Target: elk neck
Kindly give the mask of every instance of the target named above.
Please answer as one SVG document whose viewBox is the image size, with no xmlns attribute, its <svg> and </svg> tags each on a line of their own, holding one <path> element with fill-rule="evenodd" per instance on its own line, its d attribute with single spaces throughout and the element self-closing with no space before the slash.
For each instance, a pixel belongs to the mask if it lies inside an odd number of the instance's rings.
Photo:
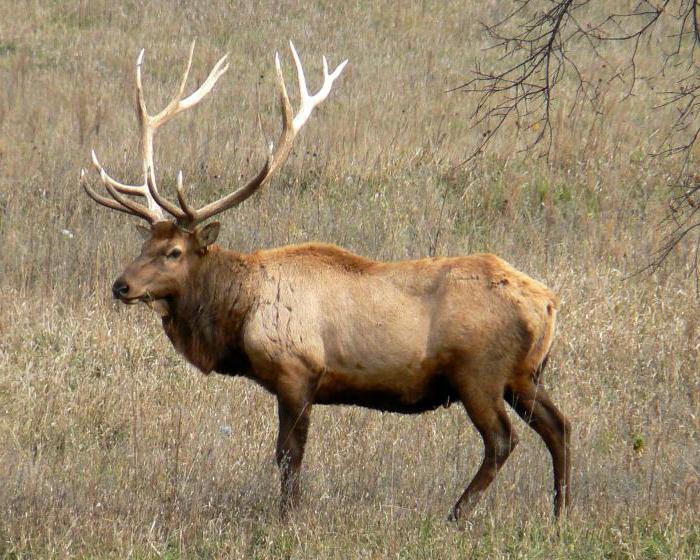
<svg viewBox="0 0 700 560">
<path fill-rule="evenodd" d="M 250 368 L 249 361 L 243 349 L 242 340 L 244 321 L 253 303 L 253 293 L 250 289 L 250 271 L 245 255 L 213 245 L 191 270 L 179 294 L 169 302 L 169 313 L 162 318 L 164 330 L 176 349 L 191 363 L 206 374 L 215 371 L 229 375 L 246 374 Z"/>
</svg>

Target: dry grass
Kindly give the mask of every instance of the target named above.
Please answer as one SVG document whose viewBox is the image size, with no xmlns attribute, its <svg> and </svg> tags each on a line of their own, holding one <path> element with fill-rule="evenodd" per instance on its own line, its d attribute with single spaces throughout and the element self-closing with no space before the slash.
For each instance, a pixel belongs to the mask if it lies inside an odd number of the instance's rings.
<svg viewBox="0 0 700 560">
<path fill-rule="evenodd" d="M 0 553 L 0 558 L 60 557 L 165 558 L 691 558 L 700 556 L 699 508 L 700 498 L 700 319 L 690 280 L 687 247 L 680 247 L 662 272 L 629 278 L 659 241 L 667 164 L 646 158 L 654 131 L 664 125 L 664 115 L 648 111 L 648 91 L 615 106 L 610 93 L 603 117 L 557 115 L 557 152 L 550 166 L 518 156 L 507 136 L 474 168 L 453 167 L 468 153 L 470 99 L 442 91 L 461 82 L 475 57 L 482 56 L 475 20 L 494 15 L 499 3 L 403 2 L 399 11 L 392 2 L 226 3 L 153 1 L 144 6 L 100 0 L 71 2 L 0 0 Z M 131 83 L 134 59 L 141 45 L 146 47 L 147 96 L 153 109 L 173 90 L 190 38 L 198 37 L 194 75 L 199 79 L 222 52 L 230 51 L 233 65 L 209 101 L 162 132 L 156 153 L 162 183 L 170 186 L 179 167 L 202 202 L 254 172 L 262 150 L 255 117 L 260 111 L 267 136 L 274 136 L 279 120 L 274 106 L 272 53 L 292 37 L 303 55 L 312 85 L 317 82 L 322 52 L 334 63 L 347 56 L 352 62 L 332 96 L 310 122 L 279 180 L 225 219 L 224 243 L 245 250 L 313 239 L 334 242 L 371 257 L 390 259 L 485 250 L 495 252 L 558 290 L 564 300 L 558 338 L 546 381 L 557 403 L 573 420 L 575 505 L 569 520 L 557 529 L 550 520 L 550 465 L 544 446 L 520 421 L 514 419 L 522 441 L 465 532 L 457 532 L 443 520 L 480 460 L 481 442 L 459 406 L 414 418 L 343 407 L 315 409 L 305 467 L 306 503 L 286 526 L 276 519 L 277 476 L 273 458 L 276 417 L 273 398 L 247 381 L 198 374 L 175 354 L 147 309 L 121 309 L 107 299 L 108 286 L 139 245 L 125 219 L 98 208 L 77 190 L 77 177 L 93 145 L 114 174 L 132 180 L 138 176 Z"/>
</svg>

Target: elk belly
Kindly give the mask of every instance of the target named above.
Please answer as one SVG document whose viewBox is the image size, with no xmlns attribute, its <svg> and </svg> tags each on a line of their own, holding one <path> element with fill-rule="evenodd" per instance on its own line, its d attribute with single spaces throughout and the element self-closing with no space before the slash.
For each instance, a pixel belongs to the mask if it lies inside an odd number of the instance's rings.
<svg viewBox="0 0 700 560">
<path fill-rule="evenodd" d="M 338 371 L 328 370 L 323 373 L 314 401 L 319 404 L 340 404 L 361 406 L 383 411 L 411 414 L 433 410 L 441 406 L 448 407 L 457 397 L 443 370 L 430 365 L 426 368 L 408 369 L 401 371 L 370 372 L 364 371 Z"/>
</svg>

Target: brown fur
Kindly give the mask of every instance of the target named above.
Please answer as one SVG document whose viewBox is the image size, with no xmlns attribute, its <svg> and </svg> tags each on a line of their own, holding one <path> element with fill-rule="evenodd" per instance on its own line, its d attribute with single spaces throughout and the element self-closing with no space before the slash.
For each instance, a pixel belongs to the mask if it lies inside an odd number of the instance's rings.
<svg viewBox="0 0 700 560">
<path fill-rule="evenodd" d="M 277 396 L 280 425 L 276 455 L 281 469 L 283 508 L 295 504 L 299 496 L 299 473 L 313 404 L 348 404 L 404 413 L 419 413 L 461 401 L 485 442 L 483 463 L 452 512 L 456 519 L 470 511 L 518 441 L 503 405 L 506 400 L 545 441 L 553 457 L 556 516 L 568 501 L 570 425 L 548 398 L 538 379 L 552 344 L 558 299 L 548 288 L 491 254 L 390 263 L 368 260 L 331 245 L 313 244 L 291 246 L 245 255 L 213 246 L 201 247 L 197 231 L 188 233 L 173 224 L 157 223 L 138 258 L 115 283 L 115 295 L 128 302 L 148 300 L 162 313 L 164 329 L 178 351 L 202 371 L 248 376 Z M 173 247 L 183 252 L 173 259 Z"/>
</svg>

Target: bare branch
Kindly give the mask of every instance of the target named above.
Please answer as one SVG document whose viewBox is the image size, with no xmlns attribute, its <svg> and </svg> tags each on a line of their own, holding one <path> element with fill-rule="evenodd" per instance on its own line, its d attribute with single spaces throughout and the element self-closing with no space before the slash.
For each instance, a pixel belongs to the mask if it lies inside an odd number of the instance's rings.
<svg viewBox="0 0 700 560">
<path fill-rule="evenodd" d="M 693 164 L 693 152 L 700 136 L 700 67 L 695 59 L 700 49 L 700 0 L 641 0 L 628 5 L 600 0 L 513 0 L 514 7 L 494 23 L 481 24 L 491 44 L 486 51 L 501 51 L 501 55 L 489 70 L 477 62 L 469 80 L 456 88 L 475 96 L 475 108 L 471 116 L 473 127 L 485 128 L 465 162 L 480 155 L 505 125 L 515 126 L 525 151 L 536 151 L 537 155 L 548 158 L 553 147 L 552 109 L 557 89 L 562 82 L 573 85 L 576 93 L 572 108 L 582 99 L 595 108 L 600 94 L 600 75 L 586 76 L 581 65 L 582 56 L 593 54 L 603 68 L 611 68 L 600 51 L 603 44 L 613 42 L 629 46 L 626 64 L 611 72 L 608 83 L 619 81 L 624 84 L 626 97 L 632 94 L 638 80 L 666 79 L 684 69 L 683 75 L 662 91 L 660 103 L 654 108 L 675 108 L 675 116 L 660 140 L 655 156 L 682 156 L 682 171 L 674 182 L 684 186 L 682 194 L 672 200 L 673 219 L 682 225 L 670 232 L 666 242 L 653 258 L 652 266 L 659 266 L 675 247 L 690 235 L 700 235 L 700 213 L 697 208 L 698 181 L 687 175 Z M 663 36 L 672 43 L 664 50 L 658 47 L 660 68 L 658 76 L 639 76 L 637 61 L 641 46 L 649 43 L 655 35 L 670 28 L 675 32 Z M 700 278 L 696 264 L 695 273 Z"/>
</svg>

